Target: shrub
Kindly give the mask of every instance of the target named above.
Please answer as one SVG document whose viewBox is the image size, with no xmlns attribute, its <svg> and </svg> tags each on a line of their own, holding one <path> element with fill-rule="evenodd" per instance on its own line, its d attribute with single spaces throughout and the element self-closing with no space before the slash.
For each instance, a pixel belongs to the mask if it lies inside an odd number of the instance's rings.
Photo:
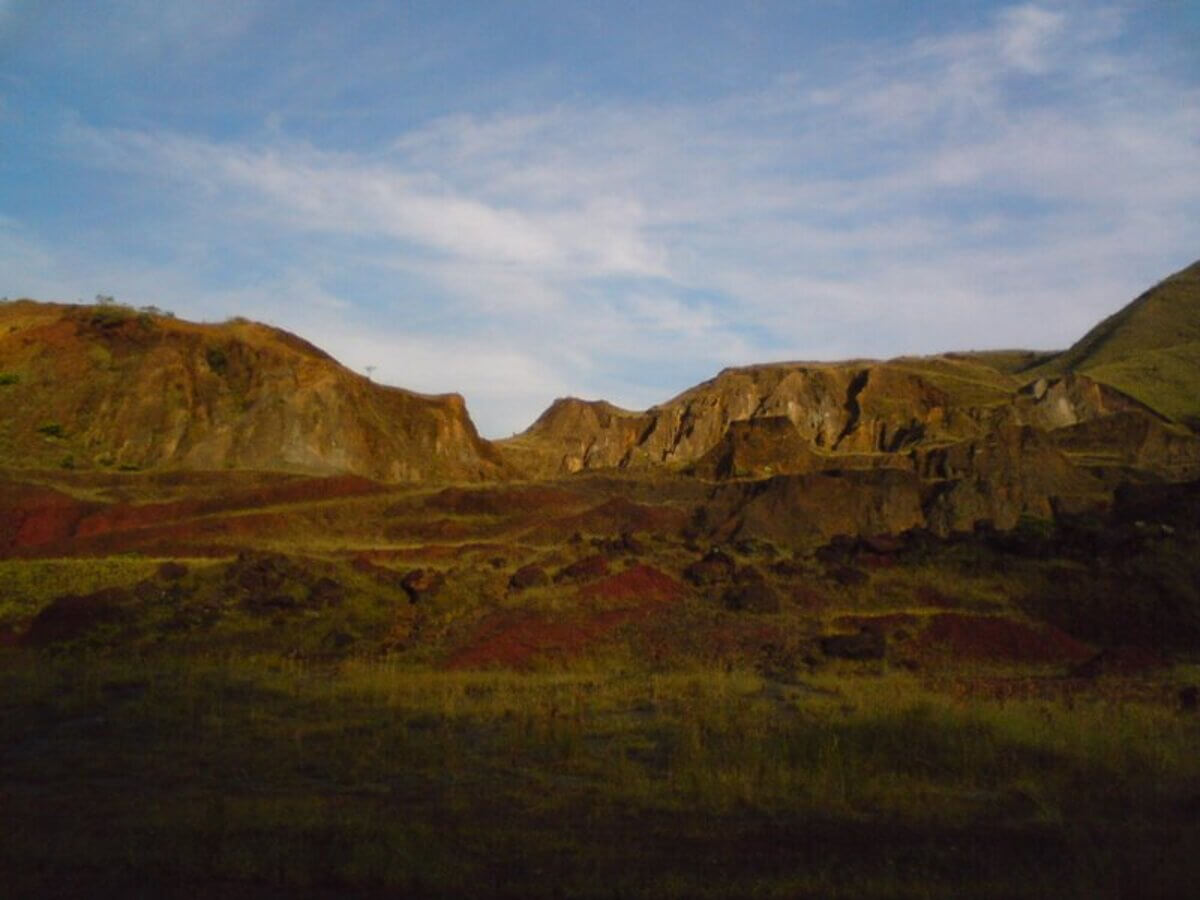
<svg viewBox="0 0 1200 900">
<path fill-rule="evenodd" d="M 206 362 L 211 370 L 218 374 L 224 374 L 228 367 L 228 359 L 224 351 L 217 347 L 211 347 L 206 350 L 205 355 Z"/>
<path fill-rule="evenodd" d="M 103 304 L 91 308 L 88 321 L 92 326 L 105 329 L 118 327 L 133 317 L 134 311 L 128 307 L 112 304 Z"/>
<path fill-rule="evenodd" d="M 20 377 L 17 373 L 5 372 L 0 372 L 0 386 L 14 385 L 20 383 Z"/>
<path fill-rule="evenodd" d="M 56 438 L 62 438 L 64 435 L 64 431 L 61 425 L 56 422 L 50 422 L 42 425 L 37 428 L 38 432 L 46 436 Z"/>
</svg>

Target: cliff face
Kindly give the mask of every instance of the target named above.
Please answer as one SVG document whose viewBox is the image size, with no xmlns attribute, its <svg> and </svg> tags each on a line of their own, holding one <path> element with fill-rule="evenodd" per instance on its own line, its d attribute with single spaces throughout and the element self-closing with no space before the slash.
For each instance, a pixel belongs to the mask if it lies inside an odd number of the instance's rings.
<svg viewBox="0 0 1200 900">
<path fill-rule="evenodd" d="M 459 395 L 428 396 L 378 385 L 344 368 L 326 354 L 287 332 L 248 322 L 202 325 L 110 306 L 87 307 L 21 302 L 0 305 L 0 399 L 6 412 L 0 422 L 0 461 L 13 466 L 222 469 L 243 468 L 352 473 L 385 481 L 485 478 L 503 472 L 505 465 L 493 447 L 478 436 Z"/>
<path fill-rule="evenodd" d="M 545 476 L 597 468 L 695 465 L 695 473 L 712 478 L 811 470 L 823 467 L 889 465 L 882 457 L 907 454 L 914 449 L 976 439 L 1007 426 L 1030 425 L 1045 430 L 1075 425 L 1115 413 L 1147 409 L 1114 389 L 1077 374 L 1023 385 L 1019 378 L 970 362 L 939 357 L 885 362 L 820 364 L 783 364 L 728 370 L 666 403 L 643 412 L 624 411 L 601 402 L 560 399 L 524 434 L 498 444 L 514 464 L 531 474 Z M 753 456 L 745 465 L 719 462 L 713 454 Z"/>
<path fill-rule="evenodd" d="M 1024 516 L 1047 518 L 1063 511 L 1087 510 L 1110 502 L 1113 489 L 1126 481 L 1176 481 L 1200 476 L 1200 441 L 1194 432 L 1200 420 L 1195 398 L 1200 396 L 1200 268 L 1200 263 L 1164 281 L 1097 327 L 1069 351 L 1056 355 L 1017 351 L 833 363 L 785 363 L 732 369 L 642 413 L 571 398 L 559 400 L 523 434 L 498 445 L 514 466 L 529 475 L 543 477 L 592 469 L 619 468 L 634 471 L 664 467 L 718 483 L 735 482 L 713 494 L 716 533 L 796 534 L 805 527 L 821 534 L 921 526 L 943 533 L 970 529 L 981 523 L 1011 529 Z"/>
</svg>

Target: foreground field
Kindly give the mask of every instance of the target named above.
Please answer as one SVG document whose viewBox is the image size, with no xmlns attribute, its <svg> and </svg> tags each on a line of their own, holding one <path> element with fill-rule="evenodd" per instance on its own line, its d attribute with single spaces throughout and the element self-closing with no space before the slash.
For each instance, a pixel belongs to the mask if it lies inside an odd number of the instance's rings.
<svg viewBox="0 0 1200 900">
<path fill-rule="evenodd" d="M 5 897 L 160 897 L 1193 897 L 1200 872 L 1200 717 L 1196 710 L 1200 637 L 1200 485 L 1147 486 L 1121 494 L 1109 512 L 938 538 L 920 531 L 784 544 L 761 537 L 724 537 L 703 513 L 709 488 L 687 479 L 584 476 L 546 483 L 419 488 L 269 474 L 16 473 L 0 496 L 11 515 L 0 521 L 0 881 Z"/>
<path fill-rule="evenodd" d="M 1085 682 L 994 671 L 923 679 L 876 664 L 781 682 L 747 670 L 653 671 L 626 658 L 537 673 L 443 672 L 361 660 L 320 666 L 273 658 L 54 659 L 15 651 L 4 656 L 0 680 L 0 805 L 8 827 L 0 851 L 7 896 L 333 896 L 828 897 L 1190 897 L 1200 856 L 1200 717 L 1178 709 L 1177 683 L 1197 674 L 1184 668 L 1169 679 L 1108 678 Z"/>
</svg>

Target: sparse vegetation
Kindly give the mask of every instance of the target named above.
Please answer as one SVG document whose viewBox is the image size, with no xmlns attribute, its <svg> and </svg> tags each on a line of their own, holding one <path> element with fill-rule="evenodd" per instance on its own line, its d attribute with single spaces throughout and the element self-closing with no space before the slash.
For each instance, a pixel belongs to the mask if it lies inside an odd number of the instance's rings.
<svg viewBox="0 0 1200 900">
<path fill-rule="evenodd" d="M 208 347 L 205 352 L 205 359 L 210 369 L 215 373 L 219 375 L 224 374 L 228 367 L 228 358 L 224 350 L 218 347 Z"/>
<path fill-rule="evenodd" d="M 88 321 L 94 328 L 107 329 L 115 328 L 133 319 L 137 313 L 132 308 L 110 302 L 105 304 L 101 304 L 91 307 L 88 314 Z"/>
<path fill-rule="evenodd" d="M 453 441 L 471 430 L 460 405 L 366 385 L 299 338 L 265 329 L 165 322 L 98 296 L 96 307 L 5 307 L 3 403 L 0 436 L 0 620 L 0 808 L 11 827 L 0 842 L 4 892 L 16 896 L 168 894 L 185 896 L 808 897 L 1192 896 L 1200 864 L 1200 713 L 1200 442 L 1084 378 L 1030 384 L 1042 356 L 1013 350 L 854 364 L 775 365 L 732 370 L 684 395 L 696 403 L 634 414 L 601 402 L 562 400 L 509 447 Z M 1138 346 L 1088 369 L 1159 410 L 1183 416 L 1194 400 L 1194 344 Z M 323 439 L 346 451 L 356 415 L 370 425 L 361 442 L 370 477 L 421 479 L 411 484 L 253 469 L 250 457 L 275 467 L 280 435 L 329 417 L 340 430 L 304 432 L 296 445 L 324 466 Z M 1120 315 L 1095 334 L 1086 351 L 1134 345 Z M 310 374 L 322 388 L 301 417 L 277 381 L 302 391 Z M 430 473 L 430 434 L 468 462 Z M 267 456 L 218 451 L 234 434 L 256 435 Z M 166 432 L 183 454 L 158 460 L 153 442 Z M 799 422 L 791 406 L 810 402 L 821 413 Z M 343 387 L 364 409 L 334 408 Z M 173 468 L 195 452 L 205 470 Z"/>
<path fill-rule="evenodd" d="M 214 890 L 269 883 L 281 890 L 396 891 L 420 895 L 472 892 L 482 885 L 512 896 L 795 896 L 797 892 L 836 897 L 945 896 L 1013 895 L 1102 896 L 1116 878 L 1163 897 L 1187 888 L 1197 836 L 1176 806 L 1200 771 L 1194 752 L 1198 724 L 1153 701 L 1112 702 L 1102 694 L 1079 700 L 974 700 L 969 706 L 906 675 L 840 677 L 780 687 L 749 671 L 697 670 L 654 674 L 621 663 L 544 674 L 439 673 L 368 661 L 315 669 L 278 658 L 71 662 L 3 669 L 5 788 L 38 779 L 39 793 L 10 792 L 7 809 L 24 823 L 0 849 L 20 891 L 53 892 L 87 871 L 90 884 L 113 890 L 133 877 Z M 87 788 L 92 799 L 82 814 L 63 819 L 52 812 Z M 1180 851 L 1163 856 L 1153 848 L 1164 840 Z"/>
</svg>

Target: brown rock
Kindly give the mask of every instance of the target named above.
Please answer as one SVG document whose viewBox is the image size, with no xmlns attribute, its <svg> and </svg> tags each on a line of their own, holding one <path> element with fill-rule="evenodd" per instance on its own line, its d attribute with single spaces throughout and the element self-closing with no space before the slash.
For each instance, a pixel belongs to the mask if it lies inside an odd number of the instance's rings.
<svg viewBox="0 0 1200 900">
<path fill-rule="evenodd" d="M 555 583 L 588 581 L 608 575 L 609 571 L 608 559 L 603 554 L 596 554 L 581 559 L 566 566 L 557 573 L 554 578 Z"/>
<path fill-rule="evenodd" d="M 884 658 L 887 644 L 886 636 L 882 630 L 867 627 L 863 627 L 856 635 L 831 635 L 822 637 L 819 641 L 822 653 L 829 657 L 853 660 L 875 660 Z"/>
<path fill-rule="evenodd" d="M 685 580 L 698 587 L 703 587 L 721 583 L 731 580 L 735 573 L 736 565 L 734 559 L 718 548 L 711 548 L 702 559 L 688 566 L 682 573 Z"/>
<path fill-rule="evenodd" d="M 479 437 L 458 394 L 430 396 L 379 385 L 342 367 L 328 355 L 290 333 L 255 323 L 198 324 L 118 307 L 89 307 L 21 301 L 0 305 L 0 371 L 20 371 L 25 402 L 7 407 L 11 460 L 57 467 L 67 450 L 88 452 L 78 463 L 144 468 L 166 466 L 215 470 L 226 468 L 354 473 L 376 480 L 395 482 L 437 478 L 474 479 L 503 475 L 507 468 L 495 448 Z M 49 420 L 66 439 L 52 442 L 38 432 Z"/>
<path fill-rule="evenodd" d="M 518 591 L 546 585 L 550 580 L 544 569 L 536 564 L 530 564 L 520 568 L 510 577 L 508 585 L 511 590 Z"/>
<path fill-rule="evenodd" d="M 103 626 L 121 622 L 127 617 L 125 607 L 132 599 L 131 593 L 122 588 L 109 588 L 85 595 L 68 594 L 58 597 L 38 613 L 31 622 L 24 639 L 30 646 L 41 647 L 76 640 Z"/>
<path fill-rule="evenodd" d="M 445 576 L 442 572 L 431 569 L 418 568 L 408 571 L 399 582 L 413 604 L 433 599 L 445 584 Z"/>
</svg>

